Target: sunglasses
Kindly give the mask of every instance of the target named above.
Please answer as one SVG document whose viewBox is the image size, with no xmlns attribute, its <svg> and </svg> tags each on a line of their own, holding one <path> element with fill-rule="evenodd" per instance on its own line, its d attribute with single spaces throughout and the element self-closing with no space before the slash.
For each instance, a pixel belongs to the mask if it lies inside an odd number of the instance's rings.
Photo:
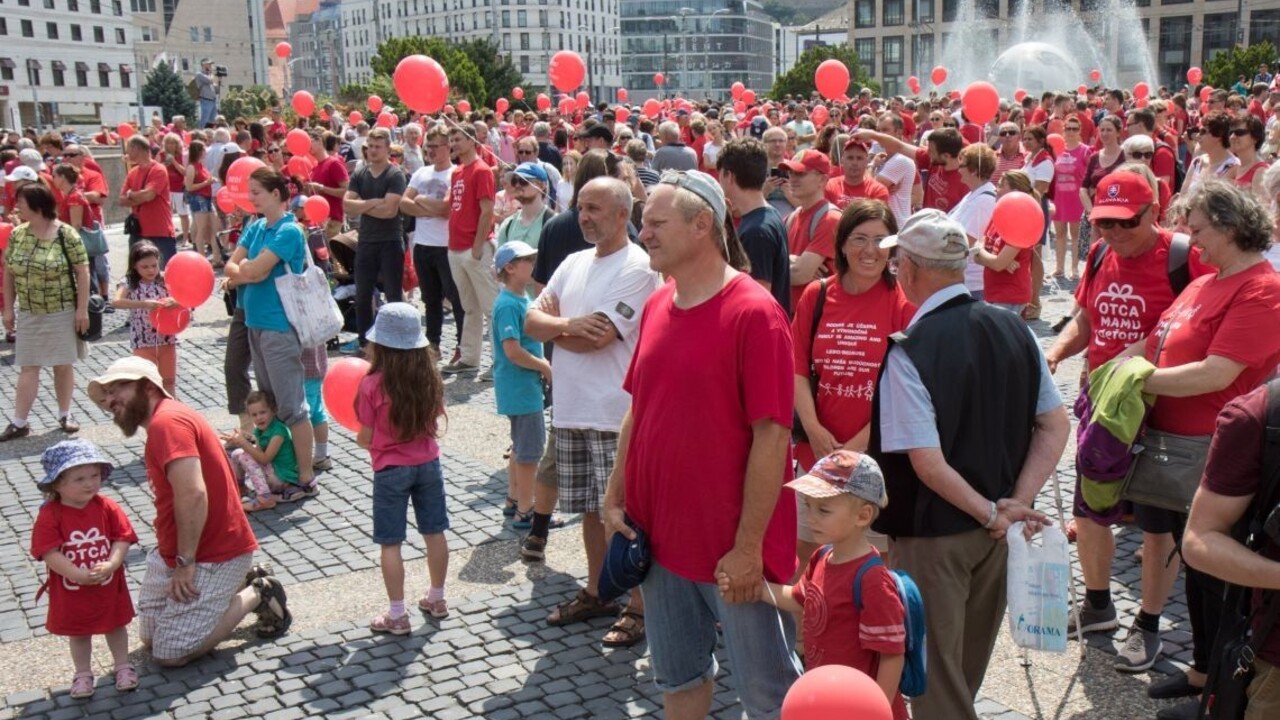
<svg viewBox="0 0 1280 720">
<path fill-rule="evenodd" d="M 943 127 L 946 128 L 958 128 L 958 124 L 954 123 L 943 123 Z"/>
<path fill-rule="evenodd" d="M 535 153 L 534 151 L 526 150 L 517 150 L 516 155 L 534 155 Z"/>
<path fill-rule="evenodd" d="M 999 132 L 999 137 L 1013 137 L 1019 135 L 1019 131 L 1015 130 L 1010 131 L 1003 131 Z"/>
<path fill-rule="evenodd" d="M 527 186 L 529 183 L 525 180 L 518 177 L 512 176 L 509 181 L 509 183 L 513 188 L 517 188 Z"/>
<path fill-rule="evenodd" d="M 1127 220 L 1109 219 L 1101 219 L 1093 222 L 1100 229 L 1134 229 L 1138 227 L 1142 224 L 1142 220 L 1150 206 L 1144 206 L 1131 218 Z"/>
<path fill-rule="evenodd" d="M 1079 132 L 1081 128 L 1078 126 L 1067 126 L 1064 128 L 1066 132 Z"/>
<path fill-rule="evenodd" d="M 266 154 L 275 154 L 279 153 L 279 148 L 268 148 L 266 152 L 268 153 Z"/>
<path fill-rule="evenodd" d="M 1151 159 L 1154 157 L 1154 151 L 1150 152 L 1144 152 L 1136 151 L 1127 154 L 1131 157 L 1140 160 Z"/>
<path fill-rule="evenodd" d="M 1241 137 L 1248 136 L 1251 132 L 1246 128 L 1235 128 L 1230 131 L 1231 136 L 1237 137 Z"/>
</svg>

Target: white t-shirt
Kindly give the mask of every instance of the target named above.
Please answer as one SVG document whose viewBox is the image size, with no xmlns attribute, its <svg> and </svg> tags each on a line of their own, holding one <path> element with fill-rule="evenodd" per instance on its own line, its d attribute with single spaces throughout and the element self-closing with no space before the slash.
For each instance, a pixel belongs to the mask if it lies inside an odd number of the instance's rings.
<svg viewBox="0 0 1280 720">
<path fill-rule="evenodd" d="M 964 226 L 967 235 L 976 240 L 980 247 L 983 242 L 996 202 L 995 186 L 988 182 L 967 193 L 948 215 Z M 981 292 L 984 288 L 983 276 L 984 268 L 974 260 L 971 254 L 965 270 L 965 287 L 972 292 Z"/>
<path fill-rule="evenodd" d="M 438 171 L 431 165 L 427 165 L 415 171 L 409 180 L 408 186 L 414 189 L 419 195 L 436 200 L 443 200 L 451 184 L 451 176 L 455 167 L 452 163 L 444 170 Z M 432 247 L 448 247 L 448 217 L 417 217 L 413 237 L 414 244 Z"/>
<path fill-rule="evenodd" d="M 807 120 L 794 120 L 787 123 L 784 127 L 794 130 L 797 136 L 801 137 L 816 134 L 816 129 L 813 123 Z M 813 148 L 813 141 L 798 141 L 796 147 L 796 151 Z"/>
<path fill-rule="evenodd" d="M 885 186 L 897 186 L 891 191 L 888 205 L 895 218 L 899 227 L 903 226 L 911 214 L 911 195 L 916 173 L 916 163 L 910 158 L 901 154 L 896 154 L 888 158 L 878 174 L 877 179 L 883 178 L 889 182 Z"/>
<path fill-rule="evenodd" d="M 1045 159 L 1034 165 L 1030 164 L 1033 158 L 1029 157 L 1024 169 L 1029 176 L 1033 184 L 1039 182 L 1052 182 L 1055 170 L 1055 164 L 1052 157 L 1045 155 Z"/>
<path fill-rule="evenodd" d="M 577 353 L 558 346 L 552 356 L 553 379 L 552 388 L 554 406 L 553 427 L 618 432 L 631 399 L 622 387 L 636 344 L 640 319 L 646 300 L 660 286 L 660 276 L 650 269 L 648 255 L 639 246 L 629 242 L 623 249 L 598 259 L 594 248 L 569 255 L 554 272 L 543 292 L 558 298 L 560 317 L 575 317 L 601 312 L 617 327 L 619 338 L 604 348 L 590 353 Z"/>
</svg>

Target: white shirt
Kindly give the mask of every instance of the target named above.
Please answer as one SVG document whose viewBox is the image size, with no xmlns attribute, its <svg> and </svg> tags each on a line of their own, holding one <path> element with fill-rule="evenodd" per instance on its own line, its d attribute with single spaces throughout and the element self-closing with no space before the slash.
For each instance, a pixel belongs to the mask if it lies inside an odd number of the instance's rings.
<svg viewBox="0 0 1280 720">
<path fill-rule="evenodd" d="M 1033 165 L 1031 163 L 1033 156 L 1029 156 L 1024 169 L 1031 179 L 1033 184 L 1039 182 L 1051 182 L 1054 176 L 1055 165 L 1052 157 L 1048 156 L 1037 164 Z"/>
<path fill-rule="evenodd" d="M 455 167 L 452 163 L 444 170 L 438 171 L 431 165 L 427 165 L 414 172 L 408 182 L 408 186 L 414 189 L 419 195 L 436 200 L 443 200 L 451 184 L 451 176 Z M 414 244 L 432 247 L 448 247 L 448 217 L 417 217 L 413 235 Z"/>
<path fill-rule="evenodd" d="M 594 352 L 578 353 L 558 346 L 552 356 L 553 379 L 552 388 L 554 406 L 553 427 L 619 432 L 623 417 L 630 405 L 630 397 L 622 387 L 636 344 L 640 319 L 646 300 L 660 286 L 660 276 L 650 269 L 648 255 L 636 244 L 628 242 L 624 248 L 598 259 L 594 248 L 570 254 L 555 271 L 542 294 L 557 297 L 561 317 L 570 318 L 599 312 L 608 317 L 618 331 L 619 339 Z"/>
<path fill-rule="evenodd" d="M 996 202 L 995 186 L 988 182 L 967 193 L 948 215 L 964 226 L 967 235 L 976 240 L 979 246 L 983 243 L 985 236 Z M 972 292 L 982 292 L 984 288 L 983 276 L 984 268 L 976 262 L 971 253 L 965 271 L 965 287 Z"/>
<path fill-rule="evenodd" d="M 911 194 L 916 172 L 916 163 L 910 158 L 901 154 L 895 154 L 887 159 L 877 175 L 878 180 L 882 178 L 887 187 L 895 187 L 891 191 L 888 205 L 895 218 L 899 227 L 903 226 L 911 214 Z"/>
</svg>

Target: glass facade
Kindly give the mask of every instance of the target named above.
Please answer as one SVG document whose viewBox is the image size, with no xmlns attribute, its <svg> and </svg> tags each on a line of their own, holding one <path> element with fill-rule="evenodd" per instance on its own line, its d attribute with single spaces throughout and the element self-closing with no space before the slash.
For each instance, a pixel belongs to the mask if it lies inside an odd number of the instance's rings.
<svg viewBox="0 0 1280 720">
<path fill-rule="evenodd" d="M 1159 82 L 1175 85 L 1185 79 L 1185 75 L 1190 66 L 1193 18 L 1189 16 L 1163 17 L 1160 22 L 1157 64 Z"/>
</svg>

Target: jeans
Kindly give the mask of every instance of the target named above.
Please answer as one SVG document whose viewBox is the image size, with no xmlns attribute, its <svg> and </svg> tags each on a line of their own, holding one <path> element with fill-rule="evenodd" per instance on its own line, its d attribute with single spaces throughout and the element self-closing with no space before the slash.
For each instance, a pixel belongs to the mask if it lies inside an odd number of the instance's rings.
<svg viewBox="0 0 1280 720">
<path fill-rule="evenodd" d="M 446 297 L 451 303 L 456 326 L 457 337 L 460 343 L 464 325 L 465 313 L 450 269 L 447 248 L 421 245 L 413 245 L 413 260 L 418 279 L 426 316 L 426 337 L 432 345 L 438 347 L 441 341 L 443 325 L 443 301 Z"/>
<path fill-rule="evenodd" d="M 196 128 L 203 129 L 212 124 L 216 117 L 217 111 L 217 104 L 216 99 L 200 99 L 199 104 L 200 117 Z"/>
<path fill-rule="evenodd" d="M 402 300 L 404 248 L 400 241 L 385 242 L 362 242 L 357 244 L 355 261 L 356 309 L 356 321 L 360 345 L 365 345 L 365 335 L 374 323 L 374 295 L 379 282 L 388 302 L 397 302 Z"/>
<path fill-rule="evenodd" d="M 373 540 L 380 545 L 397 545 L 405 542 L 407 526 L 406 510 L 412 502 L 418 533 L 424 536 L 442 533 L 449 528 L 441 464 L 438 458 L 427 463 L 411 466 L 390 466 L 374 472 L 372 500 Z"/>
</svg>

